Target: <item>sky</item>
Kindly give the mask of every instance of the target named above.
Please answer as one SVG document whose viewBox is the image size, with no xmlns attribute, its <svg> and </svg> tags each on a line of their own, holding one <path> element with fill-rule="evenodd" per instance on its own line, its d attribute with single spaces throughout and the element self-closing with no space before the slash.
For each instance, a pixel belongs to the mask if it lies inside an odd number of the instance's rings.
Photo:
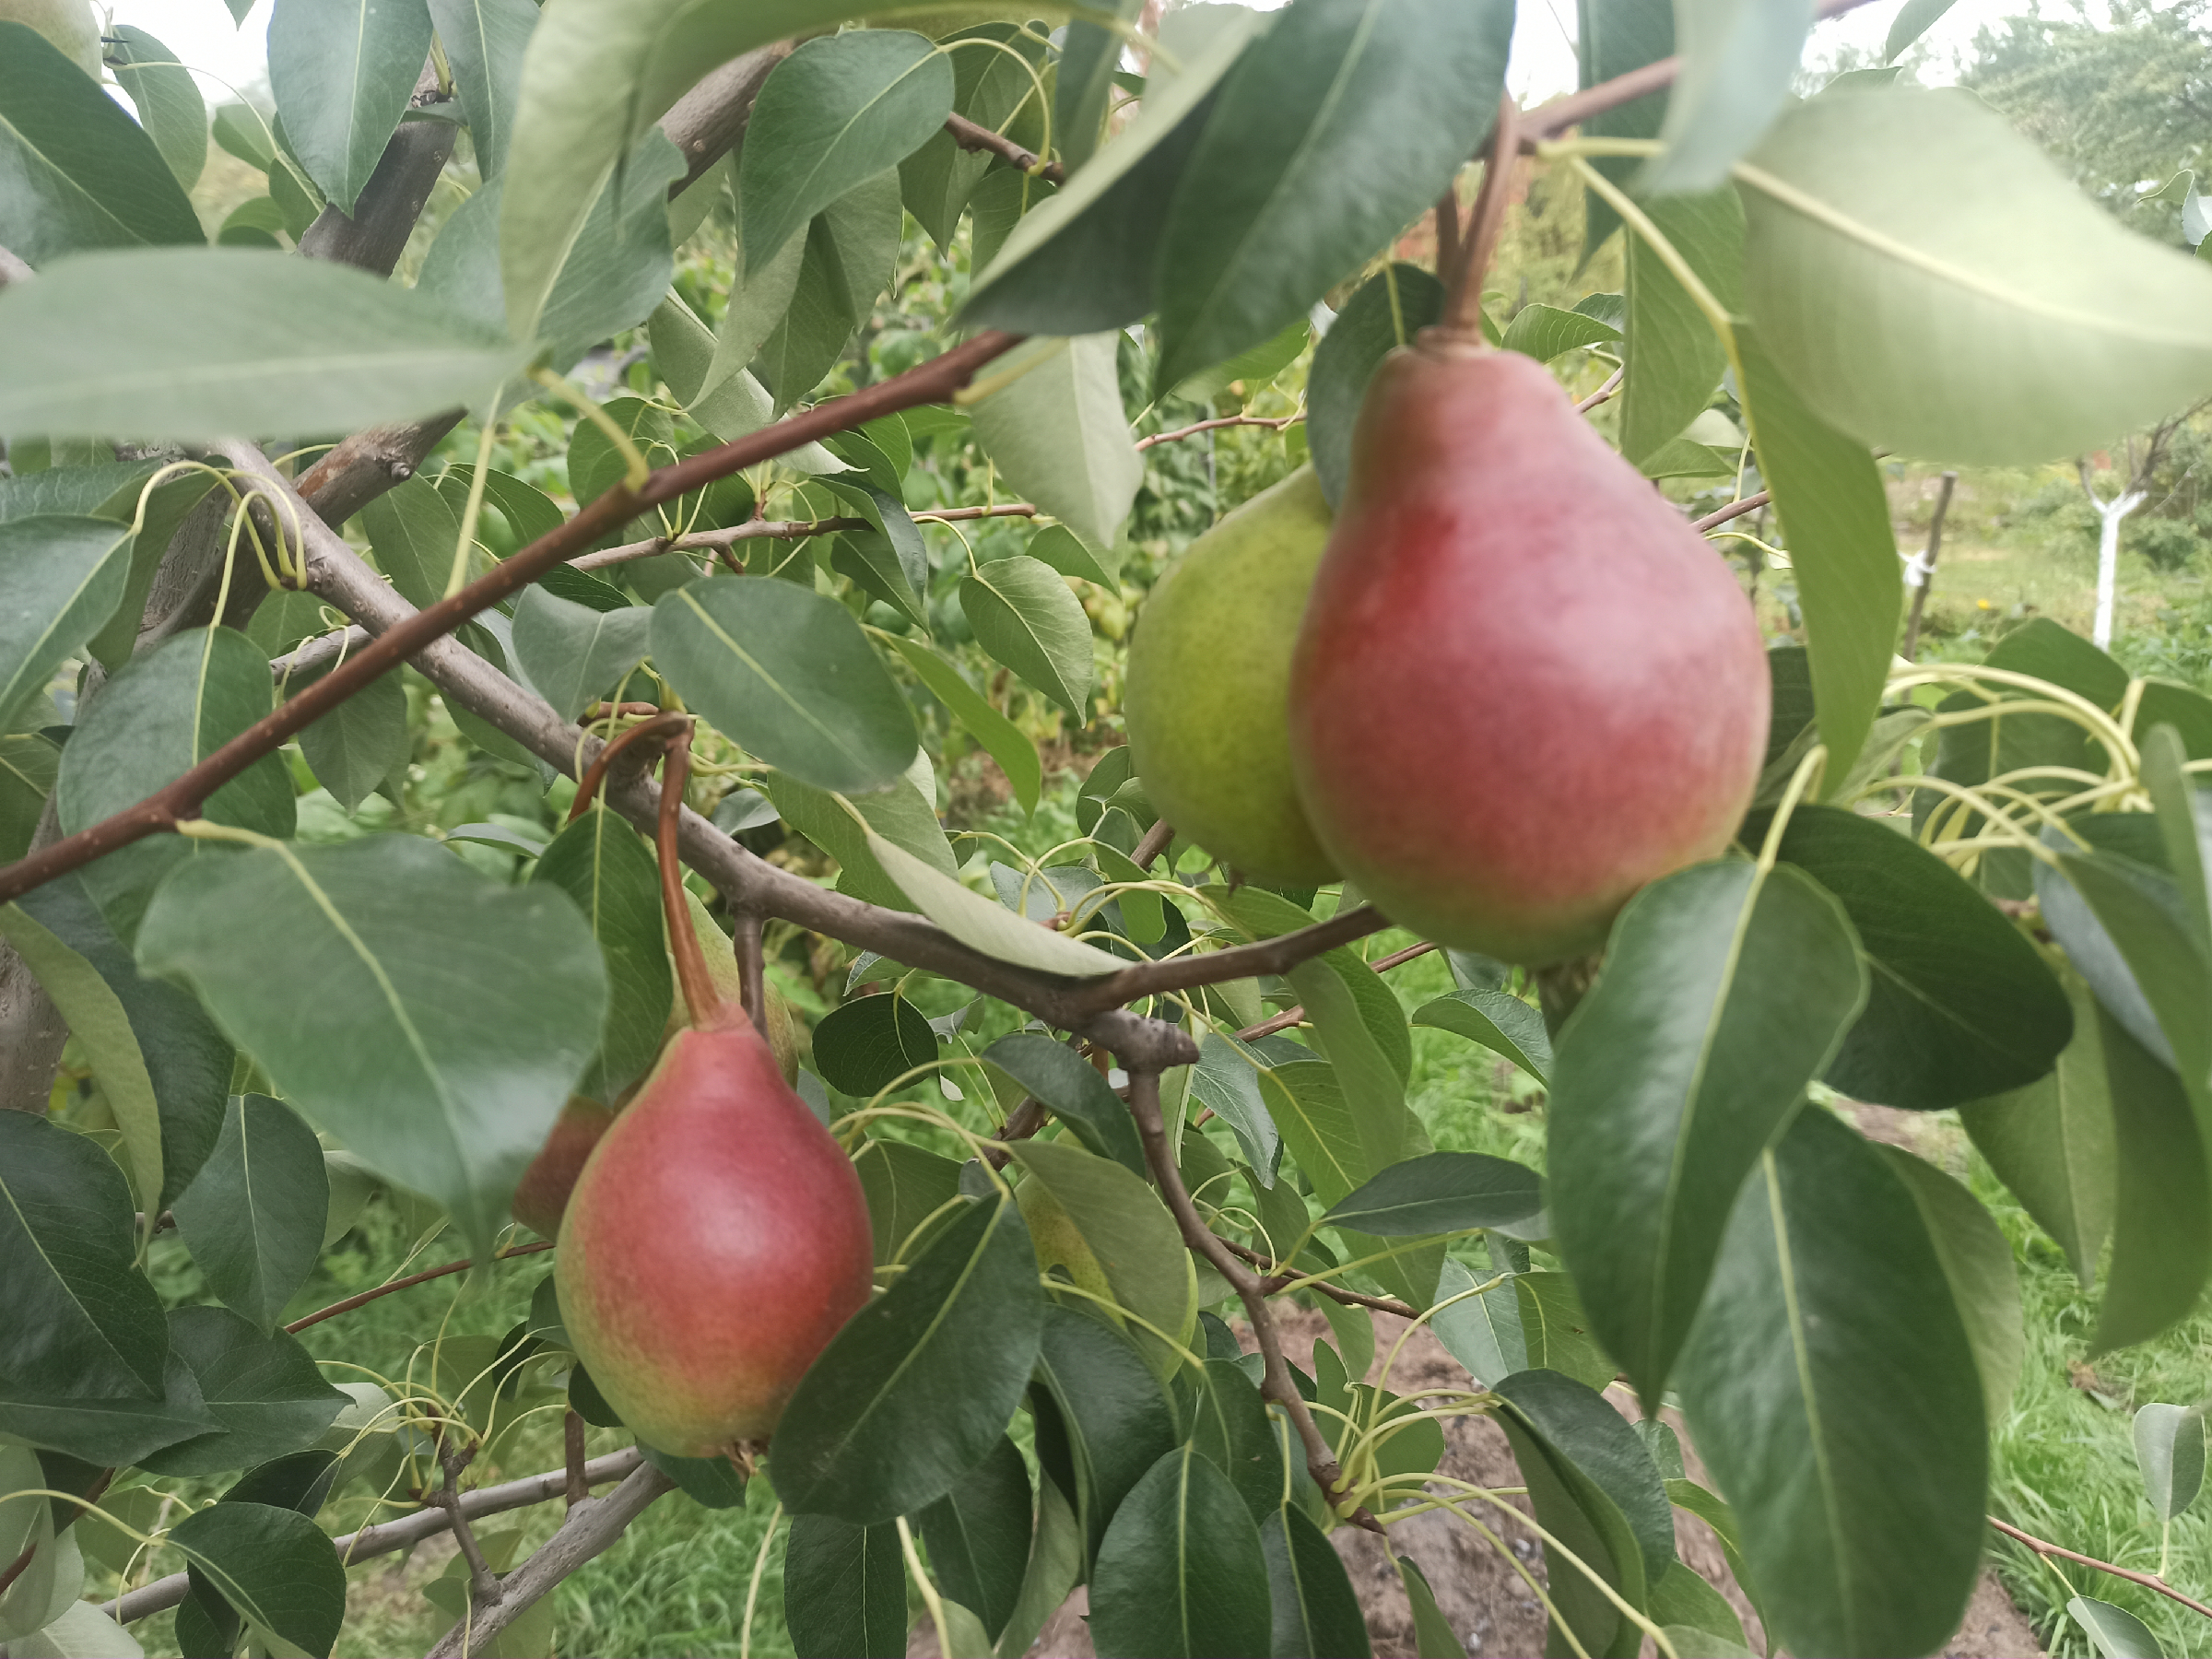
<svg viewBox="0 0 2212 1659">
<path fill-rule="evenodd" d="M 271 0 L 259 0 L 242 27 L 234 27 L 224 0 L 112 0 L 113 19 L 145 29 L 174 52 L 182 62 L 240 87 L 265 75 L 265 35 Z M 1520 0 L 1511 75 L 1512 90 L 1525 105 L 1572 88 L 1575 77 L 1572 34 L 1573 0 Z M 1959 0 L 1928 34 L 1932 60 L 1919 70 L 1923 81 L 1936 85 L 1953 78 L 1956 59 L 1983 24 L 2033 8 L 2034 0 Z M 1877 51 L 1902 0 L 1879 0 L 1818 27 L 1808 51 L 1808 62 L 1830 59 L 1841 41 Z M 229 95 L 210 80 L 205 87 L 212 101 L 229 101 Z M 1261 9 L 1271 9 L 1285 0 L 1255 0 Z"/>
</svg>

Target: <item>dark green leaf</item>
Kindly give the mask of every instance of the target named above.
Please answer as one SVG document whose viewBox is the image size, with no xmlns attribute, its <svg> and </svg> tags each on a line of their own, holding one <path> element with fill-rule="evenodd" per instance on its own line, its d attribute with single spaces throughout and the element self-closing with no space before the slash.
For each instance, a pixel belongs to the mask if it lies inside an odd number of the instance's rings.
<svg viewBox="0 0 2212 1659">
<path fill-rule="evenodd" d="M 420 0 L 287 0 L 280 16 L 272 13 L 268 50 L 269 82 L 291 149 L 314 182 L 341 211 L 350 215 L 404 113 L 431 45 L 431 15 Z"/>
<path fill-rule="evenodd" d="M 314 1448 L 273 1459 L 248 1471 L 223 1494 L 222 1500 L 263 1503 L 294 1510 L 312 1518 L 320 1510 L 340 1468 L 340 1455 L 327 1449 Z"/>
<path fill-rule="evenodd" d="M 685 1494 L 704 1508 L 724 1510 L 742 1508 L 746 1501 L 747 1481 L 726 1457 L 688 1458 L 670 1455 L 641 1442 L 640 1449 L 646 1461 L 672 1478 Z"/>
<path fill-rule="evenodd" d="M 1223 392 L 1241 385 L 1246 398 L 1265 387 L 1301 355 L 1313 339 L 1310 317 L 1301 313 L 1273 337 L 1190 377 L 1173 389 L 1173 395 L 1206 403 Z"/>
<path fill-rule="evenodd" d="M 738 171 L 739 228 L 747 273 L 759 270 L 818 213 L 850 190 L 897 164 L 942 127 L 954 101 L 955 79 L 952 60 L 918 34 L 887 29 L 867 29 L 807 41 L 774 68 L 752 107 Z"/>
<path fill-rule="evenodd" d="M 26 21 L 0 21 L 0 221 L 7 224 L 10 251 L 41 271 L 61 256 L 76 251 L 148 243 L 202 243 L 205 239 L 196 216 L 155 141 L 104 92 L 98 82 Z M 40 419 L 36 429 L 58 430 L 52 419 Z"/>
<path fill-rule="evenodd" d="M 2027 936 L 1943 861 L 1889 826 L 1845 809 L 1807 805 L 1797 807 L 1783 831 L 1780 856 L 1813 877 L 1841 903 L 1858 936 L 1870 975 L 1867 1003 L 1824 1074 L 1826 1082 L 1849 1097 L 1920 1111 L 1956 1106 L 2030 1083 L 2049 1072 L 2072 1035 L 2071 1010 L 2063 989 Z M 1746 845 L 1762 845 L 1771 813 L 1752 813 L 1740 832 Z"/>
<path fill-rule="evenodd" d="M 329 1654 L 343 1622 L 346 1604 L 346 1573 L 329 1537 L 297 1511 L 260 1503 L 221 1502 L 186 1517 L 169 1533 L 167 1540 L 237 1610 L 282 1641 L 312 1655 Z"/>
<path fill-rule="evenodd" d="M 2011 1247 L 1994 1218 L 1964 1185 L 1934 1166 L 1895 1147 L 1879 1148 L 1912 1194 L 1947 1277 L 1983 1382 L 1987 1419 L 1994 1424 L 2005 1420 L 2021 1369 L 2025 1344 L 2020 1299 Z"/>
<path fill-rule="evenodd" d="M 655 855 L 641 836 L 614 813 L 600 806 L 567 827 L 542 853 L 530 879 L 552 885 L 570 895 L 590 926 L 606 969 L 608 996 L 597 1053 L 581 1085 L 593 1097 L 611 1102 L 650 1066 L 658 1053 L 670 1011 L 674 989 Z"/>
<path fill-rule="evenodd" d="M 794 1514 L 787 1537 L 784 1574 L 784 1605 L 794 1652 L 804 1659 L 898 1659 L 906 1653 L 907 1620 L 906 1572 L 897 1527 L 888 1524 L 862 1527 L 826 1514 Z"/>
<path fill-rule="evenodd" d="M 1281 1147 L 1280 1135 L 1262 1097 L 1257 1068 L 1265 1063 L 1230 1036 L 1213 1031 L 1201 1041 L 1199 1059 L 1190 1077 L 1191 1095 L 1229 1125 L 1262 1185 L 1273 1185 Z"/>
<path fill-rule="evenodd" d="M 1411 1024 L 1435 1027 L 1455 1032 L 1498 1053 L 1548 1088 L 1553 1061 L 1552 1045 L 1540 1011 L 1509 991 L 1476 988 L 1455 992 L 1425 1004 L 1411 1016 Z"/>
<path fill-rule="evenodd" d="M 1257 1523 L 1265 1526 L 1269 1517 L 1287 1506 L 1286 1487 L 1291 1488 L 1292 1498 L 1319 1494 L 1302 1470 L 1303 1448 L 1298 1450 L 1296 1473 L 1286 1468 L 1285 1451 L 1277 1434 L 1278 1425 L 1238 1356 L 1207 1358 L 1204 1388 L 1197 1391 L 1192 1443 L 1223 1470 Z M 1233 1335 L 1223 1347 L 1235 1347 Z"/>
<path fill-rule="evenodd" d="M 304 728 L 298 736 L 302 755 L 316 778 L 349 814 L 407 759 L 410 749 L 406 696 L 400 675 L 388 671 L 354 693 L 339 705 Z M 296 680 L 291 689 L 305 688 Z"/>
<path fill-rule="evenodd" d="M 1034 83 L 1023 68 L 1024 60 L 1033 64 L 1043 56 L 1042 45 L 1006 24 L 991 24 L 950 37 L 950 41 L 990 40 L 1012 46 L 1020 58 L 994 50 L 964 49 L 950 53 L 955 75 L 954 109 L 991 131 L 1005 131 L 1008 119 L 1035 97 Z M 994 159 L 988 154 L 964 151 L 947 132 L 939 132 L 900 163 L 902 200 L 942 253 L 948 252 L 971 192 Z M 979 271 L 988 261 L 978 254 L 971 263 Z"/>
<path fill-rule="evenodd" d="M 522 366 L 528 349 L 449 316 L 427 298 L 345 265 L 236 248 L 112 252 L 82 255 L 69 263 L 59 281 L 12 285 L 0 298 L 0 352 L 10 367 L 0 394 L 0 430 L 36 429 L 59 436 L 100 433 L 147 441 L 205 439 L 240 430 L 348 431 L 377 423 L 417 418 L 482 395 Z M 164 326 L 157 331 L 115 331 L 104 324 L 156 291 L 163 296 Z"/>
<path fill-rule="evenodd" d="M 1272 1638 L 1268 1567 L 1256 1526 L 1225 1476 L 1187 1444 L 1159 1457 L 1123 1501 L 1105 1535 L 1092 1576 L 1091 1633 L 1100 1655 L 1250 1655 L 1265 1651 Z"/>
<path fill-rule="evenodd" d="M 937 1059 L 937 1041 L 926 1018 L 900 994 L 863 996 L 834 1010 L 816 1027 L 813 1045 L 814 1062 L 827 1082 L 841 1092 L 866 1100 L 907 1074 Z"/>
<path fill-rule="evenodd" d="M 1346 1655 L 1362 1659 L 1371 1652 L 1359 1602 L 1340 1558 L 1318 1527 L 1300 1512 L 1286 1506 L 1271 1511 L 1261 1526 L 1261 1541 L 1268 1570 L 1273 1628 L 1271 1653 L 1278 1659 L 1304 1656 Z"/>
<path fill-rule="evenodd" d="M 1045 1308 L 1037 1367 L 1043 1400 L 1056 1410 L 1048 1418 L 1040 1415 L 1040 1459 L 1049 1476 L 1067 1489 L 1079 1523 L 1086 1559 L 1095 1559 L 1112 1519 L 1145 1473 L 1181 1439 L 1172 1407 L 1155 1371 L 1127 1337 L 1088 1312 L 1053 1303 Z M 1057 1427 L 1065 1465 L 1057 1471 L 1045 1456 L 1048 1419 Z"/>
<path fill-rule="evenodd" d="M 195 1376 L 183 1359 L 171 1351 L 162 1370 L 163 1392 L 156 1396 L 88 1397 L 68 1382 L 55 1388 L 20 1385 L 0 1378 L 0 1431 L 37 1446 L 52 1448 L 98 1466 L 124 1466 L 137 1463 L 159 1449 L 221 1427 L 206 1408 Z"/>
<path fill-rule="evenodd" d="M 150 907 L 138 947 L 148 970 L 183 977 L 300 1112 L 397 1183 L 438 1201 L 478 1253 L 487 1254 L 506 1217 L 513 1185 L 542 1143 L 596 1043 L 607 996 L 598 947 L 571 902 L 549 891 L 507 888 L 471 871 L 449 852 L 418 838 L 391 836 L 321 847 L 262 849 L 200 860 L 171 877 Z"/>
<path fill-rule="evenodd" d="M 1350 298 L 1317 347 L 1308 378 L 1308 441 L 1313 465 L 1332 506 L 1340 499 L 1349 473 L 1353 425 L 1373 371 L 1392 349 L 1409 344 L 1419 330 L 1441 316 L 1445 290 L 1434 276 L 1411 265 L 1396 263 L 1368 281 Z"/>
<path fill-rule="evenodd" d="M 1096 1069 L 1076 1052 L 1041 1032 L 1017 1032 L 999 1040 L 982 1052 L 982 1059 L 1004 1071 L 1069 1124 L 1075 1135 L 1092 1151 L 1142 1175 L 1146 1169 L 1144 1155 L 1129 1111 Z"/>
<path fill-rule="evenodd" d="M 533 0 L 429 0 L 439 40 L 453 68 L 457 93 L 466 119 L 480 178 L 488 182 L 500 177 L 516 116 L 524 50 L 539 16 Z"/>
<path fill-rule="evenodd" d="M 1539 1222 L 1543 1206 L 1542 1183 L 1535 1171 L 1511 1160 L 1475 1153 L 1434 1152 L 1391 1165 L 1331 1207 L 1323 1220 L 1389 1238 L 1491 1228 L 1515 1234 Z"/>
<path fill-rule="evenodd" d="M 116 81 L 133 100 L 142 127 L 151 136 L 179 185 L 188 192 L 197 182 L 204 169 L 208 143 L 208 121 L 205 102 L 191 72 L 177 60 L 177 54 L 146 31 L 125 24 L 116 24 L 108 33 Z"/>
<path fill-rule="evenodd" d="M 1667 1630 L 1683 1659 L 1698 1659 L 1698 1655 L 1743 1655 L 1747 1659 L 1750 1653 L 1740 1619 L 1725 1597 L 1701 1576 L 1680 1560 L 1671 1561 L 1653 1589 L 1648 1611 L 1654 1621 Z M 1686 1645 L 1680 1638 L 1688 1632 L 1694 1640 Z"/>
<path fill-rule="evenodd" d="M 786 582 L 701 580 L 664 596 L 654 606 L 652 643 L 655 663 L 688 702 L 730 737 L 772 764 L 821 789 L 848 792 L 877 789 L 898 779 L 912 760 L 916 740 L 913 718 L 897 687 L 848 612 L 829 598 Z"/>
<path fill-rule="evenodd" d="M 1016 1608 L 1027 1566 L 1032 1530 L 1032 1495 L 1027 1466 L 1013 1441 L 1001 1437 L 986 1458 L 942 1497 L 917 1516 L 919 1531 L 929 1551 L 930 1567 L 943 1593 L 974 1612 L 988 1636 L 996 1639 Z"/>
<path fill-rule="evenodd" d="M 32 1113 L 0 1112 L 0 1275 L 8 1286 L 9 1316 L 0 1333 L 0 1376 L 13 1391 L 159 1396 L 169 1340 L 151 1286 L 133 1268 L 132 1201 L 120 1170 L 94 1142 Z"/>
<path fill-rule="evenodd" d="M 172 1310 L 168 1316 L 172 1349 L 192 1368 L 208 1410 L 224 1428 L 172 1445 L 142 1460 L 142 1465 L 166 1475 L 201 1475 L 252 1466 L 312 1446 L 330 1427 L 347 1397 L 324 1381 L 314 1360 L 293 1337 L 281 1332 L 265 1334 L 244 1318 L 220 1308 L 201 1306 Z"/>
<path fill-rule="evenodd" d="M 283 1103 L 258 1093 L 231 1096 L 217 1147 L 174 1205 L 178 1230 L 215 1295 L 265 1333 L 271 1331 L 288 1300 L 311 1273 L 321 1252 L 329 1195 L 323 1152 L 312 1132 Z"/>
<path fill-rule="evenodd" d="M 2176 1405 L 2153 1403 L 2138 1408 L 2132 1422 L 2138 1467 L 2154 1513 L 2162 1523 L 2169 1523 L 2185 1512 L 2202 1488 L 2206 1459 L 2206 1436 L 2201 1414 Z"/>
<path fill-rule="evenodd" d="M 904 1141 L 870 1138 L 853 1160 L 868 1204 L 877 1264 L 907 1259 L 915 1253 L 915 1230 L 934 1218 L 939 1224 L 950 1218 L 945 1208 L 959 1195 L 960 1164 Z"/>
<path fill-rule="evenodd" d="M 2067 1612 L 2082 1627 L 2104 1659 L 2163 1659 L 2164 1650 L 2149 1629 L 2136 1616 L 2121 1608 L 2095 1599 L 2076 1595 L 2068 1600 Z"/>
<path fill-rule="evenodd" d="M 2099 1007 L 2100 1041 L 2105 1065 L 2117 1159 L 2112 1251 L 2094 1344 L 2101 1351 L 2148 1339 L 2195 1308 L 2212 1265 L 2212 1179 L 2197 1119 L 2180 1080 L 2107 1011 Z"/>
<path fill-rule="evenodd" d="M 59 771 L 59 749 L 53 742 L 36 734 L 0 735 L 0 861 L 12 862 L 29 852 L 47 797 L 52 794 Z"/>
<path fill-rule="evenodd" d="M 1229 76 L 1171 199 L 1159 251 L 1161 387 L 1276 335 L 1439 196 L 1494 122 L 1512 26 L 1512 6 L 1489 0 L 1337 0 L 1291 7 L 1247 51 Z"/>
<path fill-rule="evenodd" d="M 1407 1594 L 1416 1632 L 1416 1650 L 1420 1659 L 1466 1659 L 1465 1650 L 1439 1606 L 1424 1573 L 1411 1557 L 1398 1556 L 1396 1559 L 1401 1580 Z"/>
<path fill-rule="evenodd" d="M 1033 1250 L 1012 1202 L 985 1200 L 951 1223 L 889 1288 L 846 1324 L 803 1378 L 777 1430 L 772 1476 L 784 1504 L 798 1513 L 828 1513 L 866 1526 L 911 1512 L 941 1497 L 991 1452 L 1020 1396 L 1037 1350 L 1043 1305 Z"/>
<path fill-rule="evenodd" d="M 1702 1299 L 1736 1190 L 1832 1054 L 1865 996 L 1866 976 L 1841 905 L 1806 876 L 1784 865 L 1765 876 L 1745 860 L 1725 860 L 1692 867 L 1644 888 L 1616 922 L 1601 978 L 1562 1031 L 1549 1111 L 1550 1196 L 1558 1240 L 1605 1347 L 1620 1359 L 1648 1402 L 1656 1401 Z"/>
<path fill-rule="evenodd" d="M 1744 1554 L 1761 1592 L 1772 1641 L 1798 1652 L 1871 1655 L 1931 1651 L 1955 1629 L 1980 1570 L 1987 1457 L 1981 1382 L 1949 1288 L 1910 1194 L 1877 1151 L 1823 1110 L 1808 1107 L 1759 1165 L 1736 1203 L 1705 1308 L 1682 1361 L 1681 1393 L 1690 1432 L 1742 1523 Z"/>
<path fill-rule="evenodd" d="M 892 276 L 902 225 L 897 171 L 888 169 L 854 187 L 815 217 L 806 232 L 788 307 L 761 340 L 752 367 L 781 409 L 803 398 L 841 358 Z"/>
</svg>

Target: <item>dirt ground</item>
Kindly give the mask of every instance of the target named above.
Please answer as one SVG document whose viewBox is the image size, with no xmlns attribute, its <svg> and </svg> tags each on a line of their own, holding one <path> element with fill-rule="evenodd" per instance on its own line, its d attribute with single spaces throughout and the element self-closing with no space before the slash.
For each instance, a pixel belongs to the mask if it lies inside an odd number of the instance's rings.
<svg viewBox="0 0 2212 1659">
<path fill-rule="evenodd" d="M 1409 1555 L 1423 1571 L 1443 1613 L 1471 1655 L 1536 1655 L 1544 1652 L 1546 1622 L 1542 1607 L 1517 1570 L 1470 1528 L 1448 1513 L 1431 1512 L 1393 1525 L 1388 1542 L 1359 1528 L 1342 1527 L 1333 1536 L 1360 1598 L 1378 1658 L 1416 1653 L 1410 1608 L 1388 1549 Z M 2033 1632 L 1991 1573 L 1985 1571 L 1957 1636 L 1942 1651 L 1947 1659 L 2042 1659 Z M 1439 1473 L 1485 1488 L 1522 1484 L 1502 1432 L 1487 1418 L 1455 1418 L 1445 1425 L 1447 1452 Z M 1703 1522 L 1676 1512 L 1677 1547 L 1683 1560 L 1720 1589 L 1735 1607 L 1759 1652 L 1764 1648 L 1757 1618 L 1725 1566 L 1718 1542 Z M 1409 1340 L 1390 1378 L 1394 1393 L 1467 1386 L 1466 1373 L 1425 1329 Z M 1053 1659 L 1086 1659 L 1093 1653 L 1085 1619 L 1084 1593 L 1079 1589 L 1046 1625 L 1030 1653 Z M 1320 1314 L 1288 1310 L 1281 1328 L 1288 1357 L 1309 1370 L 1312 1347 L 1327 1330 Z M 1522 1565 L 1540 1582 L 1546 1577 L 1542 1547 L 1533 1535 L 1493 1509 L 1486 1515 Z M 1389 1315 L 1376 1315 L 1378 1361 L 1367 1379 L 1372 1382 L 1406 1323 Z M 1692 1478 L 1707 1478 L 1685 1435 L 1685 1461 Z M 1638 1415 L 1627 1389 L 1608 1394 L 1627 1416 Z"/>
</svg>

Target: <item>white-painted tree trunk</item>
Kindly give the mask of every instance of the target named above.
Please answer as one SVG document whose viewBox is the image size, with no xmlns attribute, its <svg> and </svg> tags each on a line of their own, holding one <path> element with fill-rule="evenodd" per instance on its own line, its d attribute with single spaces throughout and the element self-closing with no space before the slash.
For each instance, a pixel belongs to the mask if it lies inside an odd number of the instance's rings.
<svg viewBox="0 0 2212 1659">
<path fill-rule="evenodd" d="M 2099 502 L 2091 496 L 2100 517 L 2098 593 L 2093 629 L 2093 642 L 2100 649 L 2110 649 L 2116 594 L 2116 565 L 2122 521 L 2147 499 L 2146 491 L 2127 491 L 2109 501 Z"/>
</svg>

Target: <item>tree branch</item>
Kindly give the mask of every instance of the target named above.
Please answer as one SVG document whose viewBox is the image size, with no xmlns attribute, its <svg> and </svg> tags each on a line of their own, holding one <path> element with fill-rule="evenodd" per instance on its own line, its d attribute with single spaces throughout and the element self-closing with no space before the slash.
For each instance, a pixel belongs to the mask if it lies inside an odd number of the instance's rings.
<svg viewBox="0 0 2212 1659">
<path fill-rule="evenodd" d="M 359 195 L 350 217 L 333 204 L 326 205 L 299 241 L 299 251 L 303 256 L 352 265 L 385 277 L 391 276 L 454 147 L 460 128 L 451 120 L 402 121 L 391 135 L 374 171 Z M 433 61 L 426 64 L 409 105 L 418 110 L 451 101 L 439 88 Z"/>
<path fill-rule="evenodd" d="M 1216 429 L 1237 427 L 1263 427 L 1280 431 L 1307 418 L 1302 411 L 1279 418 L 1256 417 L 1240 414 L 1200 420 L 1182 428 L 1146 436 L 1136 441 L 1135 448 L 1140 452 L 1161 443 L 1177 441 Z"/>
<path fill-rule="evenodd" d="M 960 148 L 972 152 L 994 154 L 1018 169 L 1057 185 L 1065 182 L 1067 173 L 1062 163 L 1045 160 L 1006 135 L 955 112 L 947 117 L 945 128 Z"/>
<path fill-rule="evenodd" d="M 475 1265 L 473 1260 L 460 1260 L 380 1285 L 317 1311 L 285 1325 L 287 1334 L 294 1334 L 382 1297 L 443 1277 L 464 1271 Z M 496 1253 L 492 1260 L 505 1260 L 554 1249 L 553 1241 L 539 1241 Z"/>
<path fill-rule="evenodd" d="M 1342 1470 L 1289 1373 L 1259 1277 L 1204 1221 L 1182 1182 L 1178 1166 L 1168 1145 L 1160 1105 L 1157 1070 L 1131 1069 L 1129 1105 L 1156 1182 L 1189 1247 L 1208 1261 L 1235 1289 L 1242 1302 L 1264 1360 L 1263 1393 L 1282 1407 L 1304 1443 L 1309 1470 L 1333 1511 L 1343 1482 Z M 1349 1517 L 1354 1523 L 1379 1533 L 1379 1525 L 1362 1506 Z"/>
<path fill-rule="evenodd" d="M 1242 978 L 1281 973 L 1336 947 L 1386 928 L 1392 924 L 1371 906 L 1362 905 L 1306 928 L 1245 946 L 1146 963 L 1083 984 L 1075 994 L 1081 1003 L 1096 1007 L 1122 1006 L 1143 996 Z"/>
<path fill-rule="evenodd" d="M 1987 1516 L 1988 1525 L 2039 1554 L 2066 1559 L 2142 1586 L 2176 1602 L 2206 1618 L 2212 1619 L 2212 1607 L 2181 1592 L 2156 1575 L 2124 1568 L 2071 1550 L 2034 1536 L 1994 1516 Z"/>
<path fill-rule="evenodd" d="M 726 153 L 740 147 L 755 100 L 770 73 L 795 48 L 795 41 L 782 41 L 757 48 L 731 60 L 701 79 L 660 119 L 659 126 L 685 157 L 688 172 L 668 190 L 672 199 L 686 190 Z"/>
<path fill-rule="evenodd" d="M 1315 1291 L 1347 1306 L 1361 1307 L 1411 1320 L 1420 1318 L 1420 1311 L 1394 1299 L 1369 1296 L 1318 1280 L 1309 1280 L 1300 1288 Z M 1265 1272 L 1261 1283 L 1262 1293 L 1272 1296 L 1305 1276 L 1279 1270 L 1285 1265 L 1265 1253 L 1224 1238 L 1222 1243 L 1243 1261 Z"/>
<path fill-rule="evenodd" d="M 448 1529 L 450 1517 L 443 1509 L 431 1504 L 410 1514 L 335 1538 L 335 1552 L 346 1565 L 402 1550 Z M 564 1468 L 461 1494 L 460 1509 L 472 1521 L 547 1501 L 563 1494 L 569 1477 Z M 101 1605 L 100 1610 L 121 1623 L 131 1622 L 181 1604 L 189 1591 L 188 1574 L 178 1571 Z M 634 1446 L 587 1462 L 582 1472 L 587 1484 L 602 1485 L 627 1477 L 642 1465 L 642 1453 Z"/>
<path fill-rule="evenodd" d="M 634 1469 L 612 1493 L 576 1504 L 551 1538 L 500 1583 L 501 1598 L 498 1604 L 457 1623 L 429 1653 L 428 1659 L 451 1659 L 488 1647 L 500 1633 L 562 1580 L 616 1543 L 630 1523 L 662 1494 L 675 1488 L 675 1482 L 655 1466 L 644 1464 Z"/>
<path fill-rule="evenodd" d="M 1728 503 L 1712 512 L 1690 522 L 1689 529 L 1701 533 L 1756 511 L 1771 502 L 1771 491 L 1763 490 Z"/>
</svg>

